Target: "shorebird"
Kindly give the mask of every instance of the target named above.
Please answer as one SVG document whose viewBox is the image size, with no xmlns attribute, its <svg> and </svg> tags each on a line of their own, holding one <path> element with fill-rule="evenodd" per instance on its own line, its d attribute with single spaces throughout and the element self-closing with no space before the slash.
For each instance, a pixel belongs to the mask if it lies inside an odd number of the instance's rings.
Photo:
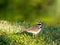
<svg viewBox="0 0 60 45">
<path fill-rule="evenodd" d="M 37 34 L 41 31 L 42 27 L 42 24 L 40 20 L 37 24 L 27 29 L 26 32 L 34 34 L 33 35 L 33 36 Z"/>
</svg>

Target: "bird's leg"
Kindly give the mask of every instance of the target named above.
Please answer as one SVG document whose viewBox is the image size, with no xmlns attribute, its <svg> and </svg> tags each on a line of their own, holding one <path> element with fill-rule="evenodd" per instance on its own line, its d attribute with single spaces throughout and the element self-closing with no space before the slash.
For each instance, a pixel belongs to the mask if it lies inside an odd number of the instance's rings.
<svg viewBox="0 0 60 45">
<path fill-rule="evenodd" d="M 37 37 L 35 36 L 37 35 L 33 34 L 33 38 Z"/>
<path fill-rule="evenodd" d="M 34 35 L 33 33 L 33 37 L 34 39 Z"/>
</svg>

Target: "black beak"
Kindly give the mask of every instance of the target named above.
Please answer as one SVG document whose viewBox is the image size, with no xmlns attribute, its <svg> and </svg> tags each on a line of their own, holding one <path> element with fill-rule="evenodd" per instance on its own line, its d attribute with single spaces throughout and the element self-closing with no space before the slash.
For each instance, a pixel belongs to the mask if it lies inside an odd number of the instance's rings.
<svg viewBox="0 0 60 45">
<path fill-rule="evenodd" d="M 41 26 L 40 28 L 42 28 Z"/>
</svg>

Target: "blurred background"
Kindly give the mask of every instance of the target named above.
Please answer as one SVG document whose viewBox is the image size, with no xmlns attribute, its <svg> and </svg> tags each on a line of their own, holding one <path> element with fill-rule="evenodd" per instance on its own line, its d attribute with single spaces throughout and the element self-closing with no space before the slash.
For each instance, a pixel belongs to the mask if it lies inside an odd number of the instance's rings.
<svg viewBox="0 0 60 45">
<path fill-rule="evenodd" d="M 28 23 L 33 24 L 38 20 L 40 20 L 46 24 L 49 25 L 55 26 L 56 25 L 60 25 L 60 0 L 0 0 L 0 20 L 4 20 L 13 21 L 24 21 Z"/>
<path fill-rule="evenodd" d="M 0 0 L 0 45 L 60 45 L 60 0 Z M 22 32 L 25 31 L 25 30 L 33 25 L 34 25 L 38 22 L 37 21 L 41 20 L 42 24 L 42 29 L 40 33 L 34 38 L 33 39 L 33 34 L 31 34 L 31 35 L 27 33 L 28 34 Z"/>
</svg>

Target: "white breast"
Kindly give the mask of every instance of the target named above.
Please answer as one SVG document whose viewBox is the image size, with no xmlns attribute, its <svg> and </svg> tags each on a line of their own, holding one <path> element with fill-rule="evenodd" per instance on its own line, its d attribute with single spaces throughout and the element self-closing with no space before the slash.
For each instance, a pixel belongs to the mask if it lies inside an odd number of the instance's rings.
<svg viewBox="0 0 60 45">
<path fill-rule="evenodd" d="M 34 32 L 34 34 L 38 34 L 41 30 L 41 28 L 36 32 Z"/>
</svg>

